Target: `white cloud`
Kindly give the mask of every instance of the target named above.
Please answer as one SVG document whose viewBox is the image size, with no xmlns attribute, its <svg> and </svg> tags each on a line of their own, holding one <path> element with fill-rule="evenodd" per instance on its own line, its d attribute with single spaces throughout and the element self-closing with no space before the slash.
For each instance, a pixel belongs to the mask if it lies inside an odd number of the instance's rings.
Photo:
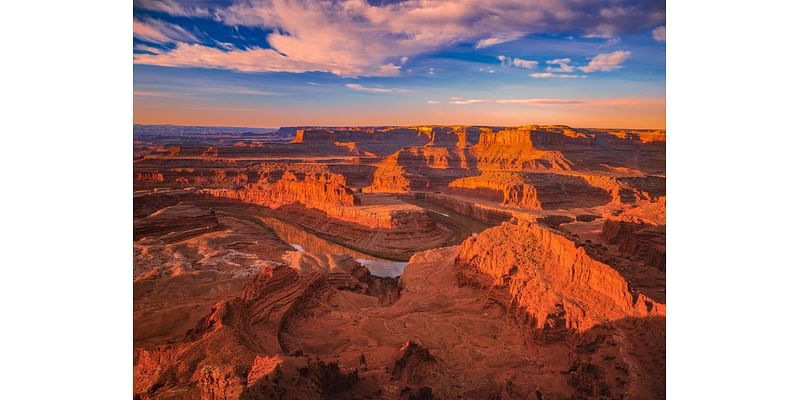
<svg viewBox="0 0 800 400">
<path fill-rule="evenodd" d="M 550 72 L 546 72 L 542 73 L 535 73 L 529 74 L 530 77 L 539 79 L 544 78 L 573 78 L 586 77 L 586 75 L 563 74 L 559 74 Z"/>
<path fill-rule="evenodd" d="M 491 37 L 479 40 L 474 47 L 478 49 L 484 48 L 516 40 L 520 38 L 525 35 L 518 33 L 511 33 L 511 34 L 499 36 Z"/>
<path fill-rule="evenodd" d="M 205 17 L 210 15 L 210 10 L 206 7 L 196 6 L 192 6 L 190 1 L 185 0 L 179 3 L 178 1 L 172 0 L 134 0 L 134 7 L 137 8 L 166 13 L 173 16 L 198 16 Z"/>
<path fill-rule="evenodd" d="M 547 60 L 547 64 L 551 65 L 555 65 L 555 67 L 550 66 L 545 69 L 549 72 L 574 72 L 574 67 L 570 65 L 572 59 L 568 58 L 558 58 L 560 59 Z"/>
<path fill-rule="evenodd" d="M 430 104 L 438 104 L 441 102 L 437 100 L 428 100 L 427 103 Z"/>
<path fill-rule="evenodd" d="M 462 105 L 467 105 L 487 103 L 496 104 L 510 104 L 533 105 L 556 105 L 579 104 L 585 103 L 581 100 L 563 99 L 532 98 L 514 99 L 465 99 L 457 97 L 452 97 L 449 104 Z"/>
<path fill-rule="evenodd" d="M 134 50 L 137 51 L 147 52 L 155 54 L 157 54 L 161 53 L 161 50 L 157 48 L 150 46 L 142 44 L 138 44 L 134 46 Z"/>
<path fill-rule="evenodd" d="M 617 51 L 610 53 L 604 53 L 596 56 L 585 66 L 579 69 L 584 72 L 607 71 L 615 70 L 621 68 L 621 64 L 629 58 L 633 54 L 629 51 Z"/>
<path fill-rule="evenodd" d="M 382 93 L 403 92 L 408 92 L 408 89 L 395 88 L 373 87 L 368 87 L 361 84 L 355 83 L 349 83 L 345 85 L 346 87 L 353 90 L 374 93 Z"/>
<path fill-rule="evenodd" d="M 643 27 L 663 23 L 664 7 L 663 3 L 621 0 L 614 3 L 625 10 L 624 15 L 612 9 L 606 16 L 599 15 L 602 6 L 591 0 L 555 0 L 534 3 L 524 0 L 499 0 L 491 2 L 468 0 L 442 2 L 422 0 L 411 0 L 381 5 L 371 5 L 365 0 L 356 0 L 329 2 L 244 0 L 209 11 L 208 15 L 227 25 L 257 27 L 271 30 L 267 37 L 269 48 L 230 49 L 178 47 L 174 50 L 150 57 L 136 57 L 134 62 L 172 66 L 223 68 L 245 71 L 278 71 L 293 72 L 324 71 L 343 76 L 391 76 L 400 73 L 400 67 L 390 61 L 413 56 L 438 50 L 457 43 L 475 43 L 475 47 L 482 48 L 517 39 L 527 34 L 554 31 L 577 30 L 587 33 L 617 34 L 640 31 Z M 196 6 L 169 0 L 137 0 L 136 7 L 159 10 L 175 15 L 197 15 L 205 13 L 201 2 Z M 196 41 L 178 40 L 189 44 Z"/>
<path fill-rule="evenodd" d="M 298 73 L 315 71 L 324 72 L 329 72 L 342 76 L 358 76 L 360 71 L 366 74 L 380 76 L 394 76 L 400 73 L 400 67 L 392 64 L 381 65 L 371 72 L 353 70 L 351 66 L 338 65 L 333 59 L 326 63 L 316 62 L 304 62 L 291 59 L 272 49 L 254 48 L 243 50 L 238 49 L 226 51 L 218 48 L 195 44 L 178 43 L 173 50 L 155 55 L 151 54 L 134 54 L 134 63 L 139 64 L 178 67 L 197 67 L 232 70 L 244 72 L 285 72 Z"/>
<path fill-rule="evenodd" d="M 661 42 L 665 42 L 666 40 L 666 28 L 665 26 L 661 26 L 656 28 L 652 31 L 652 36 L 656 41 Z"/>
<path fill-rule="evenodd" d="M 533 69 L 537 67 L 538 63 L 537 61 L 527 60 L 524 59 L 507 57 L 501 54 L 498 58 L 502 65 L 514 66 L 516 67 L 528 69 Z"/>
<path fill-rule="evenodd" d="M 140 19 L 136 18 L 133 23 L 133 33 L 134 37 L 143 41 L 160 44 L 180 42 L 194 43 L 199 41 L 196 36 L 180 26 L 172 24 L 153 18 L 146 18 Z"/>
<path fill-rule="evenodd" d="M 604 23 L 589 29 L 585 36 L 585 37 L 590 38 L 595 38 L 610 39 L 618 35 L 617 30 L 615 26 L 611 24 L 606 24 Z"/>
</svg>

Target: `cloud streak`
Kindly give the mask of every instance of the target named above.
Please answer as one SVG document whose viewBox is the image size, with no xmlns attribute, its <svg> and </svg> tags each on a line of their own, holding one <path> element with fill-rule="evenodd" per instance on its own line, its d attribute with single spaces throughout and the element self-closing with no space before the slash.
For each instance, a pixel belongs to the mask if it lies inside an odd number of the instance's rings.
<svg viewBox="0 0 800 400">
<path fill-rule="evenodd" d="M 511 99 L 466 99 L 455 97 L 450 99 L 449 104 L 461 105 L 484 104 L 486 103 L 497 104 L 539 105 L 559 105 L 580 104 L 585 103 L 581 100 L 563 99 L 533 98 Z"/>
<path fill-rule="evenodd" d="M 549 72 L 542 73 L 533 73 L 529 74 L 530 77 L 539 79 L 546 78 L 563 78 L 561 79 L 568 78 L 584 78 L 587 76 L 585 75 L 563 74 L 560 74 Z"/>
<path fill-rule="evenodd" d="M 518 33 L 513 33 L 505 35 L 492 37 L 479 40 L 474 47 L 478 49 L 484 48 L 516 40 L 524 36 L 524 34 Z"/>
<path fill-rule="evenodd" d="M 179 2 L 175 0 L 134 0 L 134 7 L 136 8 L 159 12 L 165 13 L 172 16 L 176 16 L 189 17 L 193 16 L 206 17 L 210 15 L 210 11 L 207 7 L 195 6 L 190 5 L 191 1 L 187 1 Z"/>
<path fill-rule="evenodd" d="M 665 104 L 665 98 L 633 97 L 603 98 L 579 99 L 528 98 L 485 99 L 480 98 L 468 99 L 457 97 L 451 97 L 448 104 L 461 105 L 486 104 L 515 105 L 540 106 L 554 105 L 552 106 L 565 105 L 579 105 L 599 107 L 663 107 Z"/>
<path fill-rule="evenodd" d="M 621 64 L 631 56 L 631 51 L 616 51 L 612 53 L 599 54 L 592 59 L 589 64 L 579 69 L 584 72 L 607 71 L 612 71 L 621 68 Z"/>
<path fill-rule="evenodd" d="M 395 88 L 373 87 L 364 86 L 364 85 L 356 83 L 348 83 L 344 86 L 352 90 L 373 93 L 399 93 L 408 92 L 408 89 Z"/>
<path fill-rule="evenodd" d="M 140 40 L 152 43 L 163 44 L 179 42 L 183 42 L 192 43 L 200 41 L 196 36 L 180 26 L 172 24 L 153 18 L 146 18 L 140 19 L 136 18 L 133 23 L 133 33 L 134 37 Z"/>
</svg>

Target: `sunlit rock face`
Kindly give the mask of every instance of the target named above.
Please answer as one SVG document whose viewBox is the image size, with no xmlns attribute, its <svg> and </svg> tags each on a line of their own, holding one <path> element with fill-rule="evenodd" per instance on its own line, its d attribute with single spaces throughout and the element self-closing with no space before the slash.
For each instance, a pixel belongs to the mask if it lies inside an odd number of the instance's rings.
<svg viewBox="0 0 800 400">
<path fill-rule="evenodd" d="M 368 399 L 429 398 L 580 399 L 665 398 L 666 224 L 665 131 L 581 129 L 558 125 L 509 127 L 428 125 L 404 127 L 289 127 L 276 130 L 243 131 L 232 128 L 215 131 L 151 127 L 134 136 L 134 396 L 141 399 L 202 398 Z"/>
<path fill-rule="evenodd" d="M 584 250 L 567 237 L 534 223 L 519 221 L 492 228 L 475 237 L 467 239 L 462 245 L 456 263 L 460 268 L 460 279 L 464 284 L 503 288 L 509 293 L 507 308 L 518 308 L 525 325 L 531 327 L 536 338 L 546 341 L 561 339 L 570 331 L 580 332 L 600 323 L 631 317 L 665 316 L 665 306 L 629 288 L 629 283 L 612 267 L 594 259 Z"/>
</svg>

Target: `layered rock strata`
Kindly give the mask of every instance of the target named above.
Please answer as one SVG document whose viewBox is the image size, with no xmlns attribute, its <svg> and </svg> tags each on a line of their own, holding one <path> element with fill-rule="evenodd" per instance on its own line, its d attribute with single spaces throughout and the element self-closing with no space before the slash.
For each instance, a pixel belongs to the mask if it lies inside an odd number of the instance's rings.
<svg viewBox="0 0 800 400">
<path fill-rule="evenodd" d="M 508 295 L 504 303 L 507 308 L 518 310 L 521 324 L 530 328 L 534 339 L 546 343 L 565 339 L 569 333 L 584 331 L 595 325 L 630 317 L 665 316 L 666 306 L 639 293 L 612 267 L 594 259 L 581 247 L 565 236 L 533 223 L 518 221 L 488 229 L 476 237 L 469 238 L 463 243 L 456 262 L 459 267 L 459 279 L 463 284 L 486 288 L 497 288 Z"/>
</svg>

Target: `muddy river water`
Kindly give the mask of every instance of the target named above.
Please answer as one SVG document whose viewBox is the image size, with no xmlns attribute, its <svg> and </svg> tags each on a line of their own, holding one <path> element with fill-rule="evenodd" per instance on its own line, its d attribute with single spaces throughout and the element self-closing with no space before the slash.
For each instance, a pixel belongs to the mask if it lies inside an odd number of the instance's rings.
<svg viewBox="0 0 800 400">
<path fill-rule="evenodd" d="M 340 254 L 350 256 L 370 270 L 371 274 L 382 277 L 393 277 L 400 276 L 409 262 L 405 262 L 383 259 L 351 249 L 347 247 L 334 243 L 310 233 L 294 225 L 273 217 L 258 217 L 261 221 L 270 226 L 280 239 L 289 244 L 297 250 L 302 251 L 320 254 Z"/>
</svg>

